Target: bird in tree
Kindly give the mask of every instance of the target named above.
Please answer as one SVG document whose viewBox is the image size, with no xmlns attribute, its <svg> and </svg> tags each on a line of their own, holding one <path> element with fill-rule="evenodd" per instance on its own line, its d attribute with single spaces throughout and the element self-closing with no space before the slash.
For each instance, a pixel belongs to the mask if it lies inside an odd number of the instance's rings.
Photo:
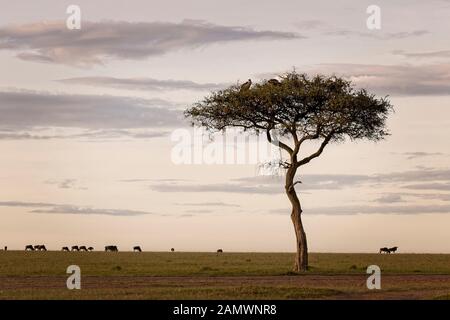
<svg viewBox="0 0 450 320">
<path fill-rule="evenodd" d="M 250 80 L 249 78 L 248 81 L 242 84 L 240 88 L 240 92 L 244 92 L 249 90 L 252 84 L 251 78 Z"/>
<path fill-rule="evenodd" d="M 330 143 L 359 140 L 379 141 L 389 134 L 386 127 L 386 121 L 393 108 L 387 97 L 377 97 L 363 89 L 356 89 L 350 81 L 339 77 L 318 75 L 310 76 L 293 72 L 280 76 L 280 85 L 274 86 L 266 81 L 254 85 L 243 93 L 237 85 L 225 89 L 213 92 L 201 101 L 188 108 L 184 115 L 189 118 L 193 125 L 201 126 L 213 131 L 219 131 L 231 127 L 241 128 L 246 131 L 252 131 L 256 134 L 265 134 L 269 142 L 282 149 L 287 155 L 284 189 L 291 206 L 290 216 L 293 224 L 296 238 L 296 251 L 294 271 L 299 272 L 308 271 L 308 250 L 307 239 L 302 220 L 303 210 L 294 186 L 301 182 L 296 181 L 296 174 L 299 168 L 306 165 L 319 156 Z M 304 154 L 303 144 L 317 144 L 316 151 L 309 154 Z"/>
<path fill-rule="evenodd" d="M 276 79 L 271 79 L 266 82 L 272 85 L 277 86 L 281 85 L 281 83 Z"/>
</svg>

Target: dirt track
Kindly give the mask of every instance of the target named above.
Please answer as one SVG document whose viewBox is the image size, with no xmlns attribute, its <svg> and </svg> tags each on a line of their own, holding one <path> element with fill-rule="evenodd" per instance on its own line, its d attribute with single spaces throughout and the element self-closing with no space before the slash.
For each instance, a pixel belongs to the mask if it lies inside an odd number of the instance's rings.
<svg viewBox="0 0 450 320">
<path fill-rule="evenodd" d="M 186 289 L 205 288 L 227 288 L 231 290 L 235 287 L 256 287 L 275 288 L 279 287 L 296 288 L 329 289 L 335 290 L 337 294 L 331 294 L 322 298 L 331 299 L 428 299 L 448 295 L 450 291 L 450 275 L 382 275 L 382 290 L 367 290 L 366 285 L 366 275 L 303 275 L 301 276 L 237 276 L 229 277 L 181 276 L 167 277 L 145 276 L 83 276 L 82 281 L 83 291 L 94 290 L 106 290 L 110 292 L 128 290 L 138 291 L 150 288 L 182 288 Z M 2 276 L 0 280 L 0 291 L 6 299 L 8 291 L 32 290 L 37 293 L 48 290 L 66 290 L 66 276 Z"/>
</svg>

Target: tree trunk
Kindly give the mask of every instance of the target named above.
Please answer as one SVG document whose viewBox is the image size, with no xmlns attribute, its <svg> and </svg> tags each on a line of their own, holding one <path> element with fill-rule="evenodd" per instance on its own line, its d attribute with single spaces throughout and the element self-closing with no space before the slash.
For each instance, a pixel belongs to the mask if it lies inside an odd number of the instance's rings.
<svg viewBox="0 0 450 320">
<path fill-rule="evenodd" d="M 308 254 L 306 233 L 305 233 L 301 218 L 302 211 L 300 202 L 296 193 L 294 185 L 294 180 L 296 169 L 292 167 L 288 169 L 286 177 L 286 184 L 285 186 L 287 195 L 292 205 L 291 218 L 294 227 L 296 238 L 296 251 L 297 249 L 295 260 L 294 271 L 298 272 L 302 272 L 307 271 L 308 267 Z"/>
</svg>

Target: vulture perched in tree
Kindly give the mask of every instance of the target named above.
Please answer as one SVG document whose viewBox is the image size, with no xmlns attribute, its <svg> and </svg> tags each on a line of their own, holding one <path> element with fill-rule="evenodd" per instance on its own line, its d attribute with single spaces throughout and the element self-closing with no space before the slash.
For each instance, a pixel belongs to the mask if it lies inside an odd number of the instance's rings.
<svg viewBox="0 0 450 320">
<path fill-rule="evenodd" d="M 252 83 L 251 79 L 248 79 L 248 81 L 241 85 L 240 90 L 240 92 L 246 91 L 250 89 Z"/>
<path fill-rule="evenodd" d="M 281 84 L 277 79 L 271 79 L 267 81 L 269 84 L 277 86 Z"/>
</svg>

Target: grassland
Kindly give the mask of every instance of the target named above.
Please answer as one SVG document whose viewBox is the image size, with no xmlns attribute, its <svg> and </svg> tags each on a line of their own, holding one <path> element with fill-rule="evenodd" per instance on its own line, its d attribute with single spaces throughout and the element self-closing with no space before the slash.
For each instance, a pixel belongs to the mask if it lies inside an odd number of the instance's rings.
<svg viewBox="0 0 450 320">
<path fill-rule="evenodd" d="M 448 299 L 450 294 L 450 254 L 394 254 L 390 255 L 368 254 L 345 254 L 311 253 L 310 258 L 310 272 L 298 275 L 291 272 L 294 255 L 285 253 L 198 253 L 170 252 L 166 253 L 150 252 L 137 253 L 125 252 L 114 253 L 94 252 L 36 252 L 2 251 L 0 255 L 0 299 L 220 299 L 403 299 Z M 366 286 L 366 267 L 373 264 L 380 266 L 382 273 L 382 290 L 368 290 Z M 73 264 L 81 267 L 82 277 L 82 290 L 67 290 L 66 285 L 66 268 Z"/>
</svg>

